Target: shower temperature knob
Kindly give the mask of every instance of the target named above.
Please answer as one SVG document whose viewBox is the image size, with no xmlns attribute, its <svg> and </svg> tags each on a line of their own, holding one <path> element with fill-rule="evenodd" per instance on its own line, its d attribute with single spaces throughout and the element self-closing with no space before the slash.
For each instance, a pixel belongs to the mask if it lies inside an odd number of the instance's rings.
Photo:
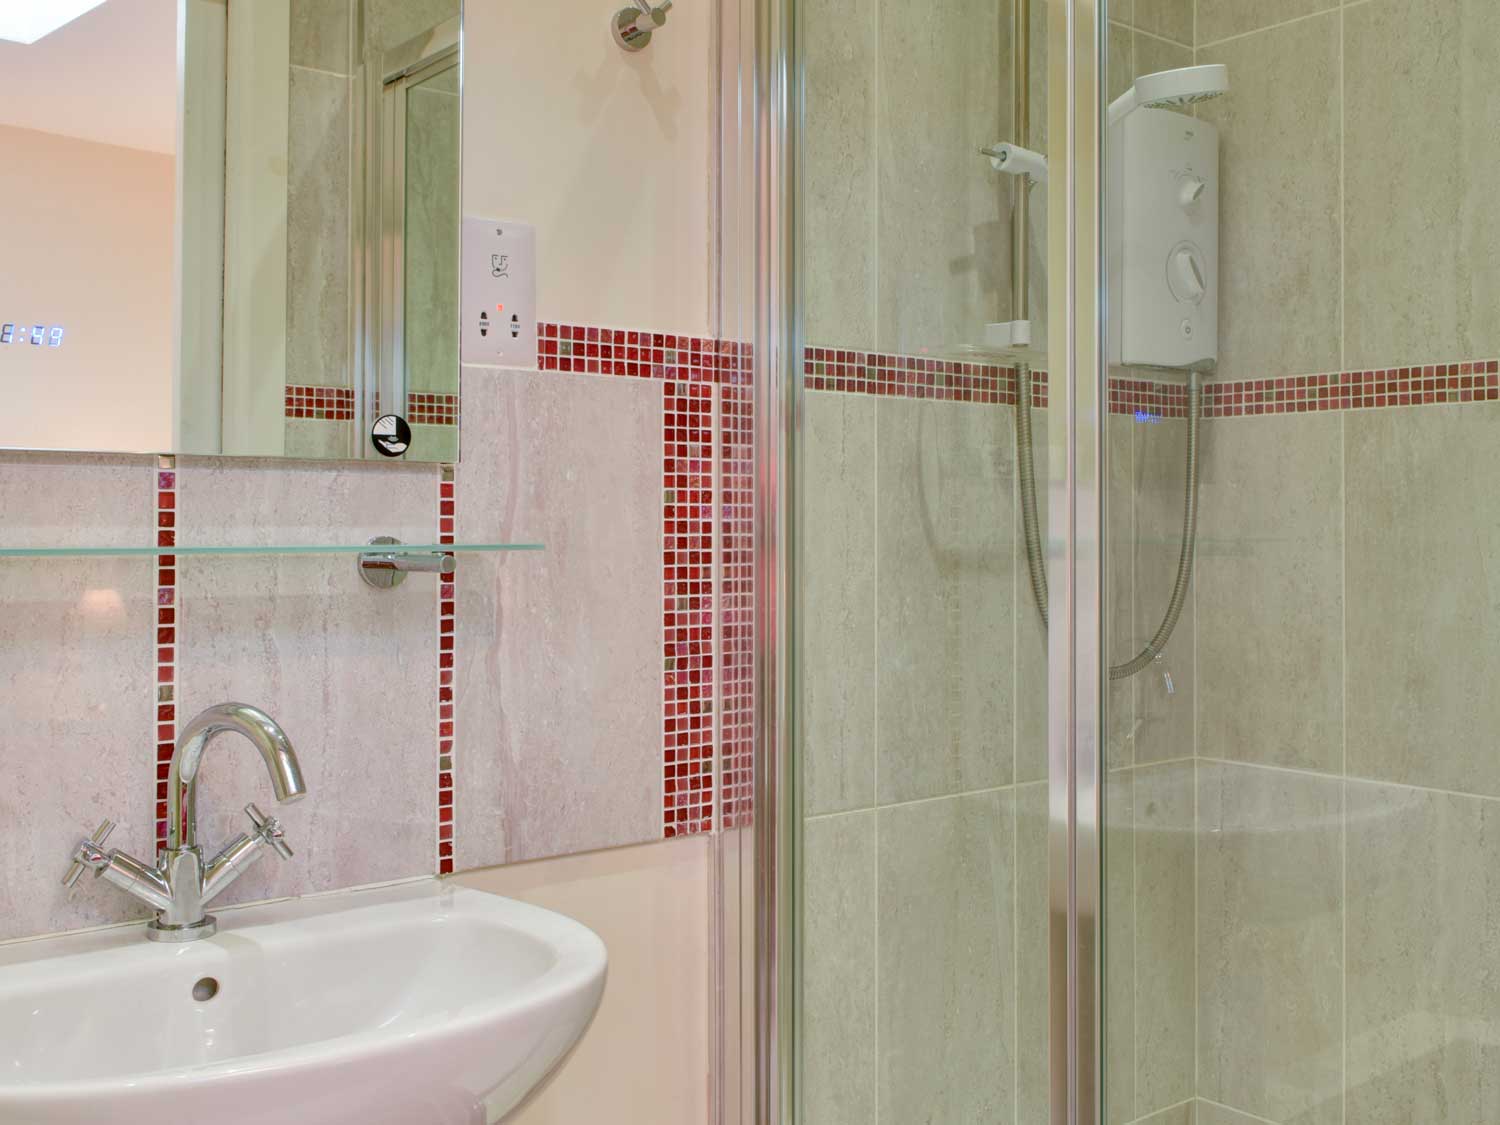
<svg viewBox="0 0 1500 1125">
<path fill-rule="evenodd" d="M 1168 264 L 1168 284 L 1177 301 L 1198 304 L 1207 292 L 1207 281 L 1197 248 L 1191 245 L 1179 245 L 1171 254 Z"/>
<path fill-rule="evenodd" d="M 1207 187 L 1207 182 L 1200 177 L 1192 174 L 1186 174 L 1179 179 L 1178 197 L 1181 207 L 1187 208 L 1196 204 L 1203 195 Z"/>
</svg>

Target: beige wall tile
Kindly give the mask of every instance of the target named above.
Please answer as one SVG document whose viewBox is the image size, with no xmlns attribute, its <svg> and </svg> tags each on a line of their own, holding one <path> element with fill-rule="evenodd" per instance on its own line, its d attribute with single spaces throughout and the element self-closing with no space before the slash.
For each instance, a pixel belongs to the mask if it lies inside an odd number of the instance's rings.
<svg viewBox="0 0 1500 1125">
<path fill-rule="evenodd" d="M 1193 51 L 1191 47 L 1144 33 L 1135 33 L 1133 48 L 1133 74 L 1137 77 L 1162 71 L 1193 65 Z"/>
<path fill-rule="evenodd" d="M 1346 151 L 1346 347 L 1349 367 L 1375 367 L 1493 355 L 1500 351 L 1500 329 L 1493 312 L 1500 300 L 1500 216 L 1493 205 L 1492 186 L 1500 176 L 1500 86 L 1495 81 L 1496 43 L 1500 41 L 1500 6 L 1489 0 L 1374 0 L 1350 6 L 1345 13 Z"/>
<path fill-rule="evenodd" d="M 243 804 L 252 800 L 282 820 L 295 855 L 289 862 L 265 858 L 218 900 L 224 903 L 315 891 L 428 873 L 435 868 L 436 651 L 435 576 L 413 575 L 396 591 L 376 591 L 362 582 L 348 557 L 183 558 L 178 567 L 178 726 L 201 709 L 230 699 L 260 706 L 282 725 L 298 751 L 309 794 L 296 804 L 276 807 L 263 765 L 243 740 L 229 735 L 216 742 L 205 763 L 198 796 L 200 833 L 210 849 L 246 829 Z M 183 542 L 243 545 L 329 541 L 360 542 L 382 532 L 410 542 L 431 541 L 437 518 L 436 468 L 361 464 L 325 465 L 192 459 L 178 464 L 178 532 Z"/>
<path fill-rule="evenodd" d="M 1138 1115 L 1170 1106 L 1192 1096 L 1194 1076 L 1194 763 L 1186 762 L 1134 769 L 1135 836 L 1134 841 L 1135 900 L 1136 1062 L 1136 1108 Z"/>
<path fill-rule="evenodd" d="M 832 392 L 808 392 L 804 401 L 803 605 L 802 655 L 804 812 L 813 814 L 873 806 L 875 798 L 876 664 L 876 399 Z"/>
<path fill-rule="evenodd" d="M 1106 60 L 1106 84 L 1107 96 L 1111 101 L 1127 90 L 1136 74 L 1135 65 L 1135 32 L 1125 23 L 1111 22 L 1109 26 Z"/>
<path fill-rule="evenodd" d="M 456 621 L 456 866 L 461 868 L 639 842 L 660 836 L 662 817 L 661 447 L 662 389 L 660 383 L 614 378 L 468 370 L 462 423 L 465 457 L 457 471 L 458 539 L 540 541 L 546 551 L 499 557 L 471 556 L 460 561 Z"/>
<path fill-rule="evenodd" d="M 1140 653 L 1160 628 L 1171 599 L 1181 553 L 1186 472 L 1187 424 L 1176 420 L 1139 424 L 1131 420 L 1136 450 L 1134 469 L 1135 509 L 1133 627 L 1119 635 L 1110 656 L 1112 664 L 1120 664 Z M 1166 761 L 1190 756 L 1194 753 L 1195 647 L 1196 594 L 1191 590 L 1162 660 L 1146 667 L 1125 685 L 1134 693 L 1135 717 L 1133 747 L 1134 762 Z M 1194 575 L 1195 584 L 1202 581 L 1201 561 Z"/>
<path fill-rule="evenodd" d="M 1199 115 L 1221 130 L 1219 376 L 1233 379 L 1336 370 L 1339 362 L 1340 248 L 1339 211 L 1339 15 L 1332 13 L 1197 51 L 1197 62 L 1228 64 L 1231 92 L 1199 106 Z"/>
<path fill-rule="evenodd" d="M 1346 418 L 1349 772 L 1353 775 L 1491 795 L 1500 794 L 1500 769 L 1495 733 L 1500 727 L 1500 694 L 1494 690 L 1500 663 L 1500 641 L 1490 583 L 1500 561 L 1500 538 L 1489 490 L 1459 483 L 1476 469 L 1482 477 L 1500 445 L 1500 413 L 1491 405 L 1360 411 Z"/>
<path fill-rule="evenodd" d="M 290 7 L 289 47 L 291 65 L 309 67 L 341 74 L 349 74 L 351 0 L 292 0 Z"/>
<path fill-rule="evenodd" d="M 1249 1116 L 1231 1108 L 1198 1098 L 1195 1107 L 1196 1125 L 1265 1125 L 1266 1119 Z"/>
<path fill-rule="evenodd" d="M 1227 764 L 1200 763 L 1198 803 L 1198 1094 L 1287 1125 L 1337 1125 L 1341 1120 L 1342 996 L 1341 781 L 1292 772 Z"/>
<path fill-rule="evenodd" d="M 879 811 L 880 1116 L 891 1121 L 996 1121 L 1009 1119 L 1014 1107 L 1014 1005 L 1013 794 L 1006 791 L 890 807 Z"/>
<path fill-rule="evenodd" d="M 1202 1125 L 1203 1119 L 1199 1108 L 1201 1103 L 1191 1101 L 1173 1106 L 1139 1119 L 1136 1125 Z"/>
<path fill-rule="evenodd" d="M 350 233 L 348 207 L 350 82 L 347 78 L 293 66 L 289 89 L 287 235 L 287 309 L 286 382 L 293 384 L 349 385 L 348 324 Z"/>
<path fill-rule="evenodd" d="M 1200 500 L 1200 549 L 1198 571 L 1199 752 L 1204 756 L 1336 772 L 1342 768 L 1343 554 L 1341 418 L 1336 412 L 1208 422 L 1204 427 Z"/>
<path fill-rule="evenodd" d="M 918 19 L 901 0 L 878 0 L 881 32 L 878 57 L 878 340 L 880 349 L 910 353 L 974 341 L 1009 301 L 1009 177 L 998 176 L 975 149 L 1010 136 L 1008 59 L 999 6 L 991 0 L 960 0 L 924 10 Z"/>
<path fill-rule="evenodd" d="M 1105 834 L 1104 946 L 1105 998 L 1105 1122 L 1122 1123 L 1130 1119 L 1138 1104 L 1137 1036 L 1139 1013 L 1137 998 L 1137 930 L 1135 852 L 1137 822 L 1135 801 L 1136 779 L 1133 770 L 1111 774 L 1106 783 L 1104 812 Z M 1032 976 L 1045 999 L 1046 959 L 1037 954 L 1020 962 L 1023 977 Z M 1045 1112 L 1033 1117 L 1018 1116 L 1018 1121 L 1047 1120 Z M 1036 1025 L 1022 1020 L 1023 1040 Z M 1041 1028 L 1049 1026 L 1044 1018 Z"/>
<path fill-rule="evenodd" d="M 364 7 L 364 42 L 367 50 L 371 48 L 387 49 L 399 45 L 445 20 L 458 16 L 460 12 L 460 0 L 360 0 Z"/>
<path fill-rule="evenodd" d="M 363 434 L 356 431 L 357 422 L 349 421 L 332 421 L 324 419 L 285 419 L 285 457 L 306 460 L 349 458 L 354 441 L 363 441 Z M 421 443 L 423 454 L 427 452 L 426 443 Z"/>
<path fill-rule="evenodd" d="M 59 881 L 74 847 L 107 816 L 120 825 L 108 843 L 149 861 L 154 855 L 155 653 L 153 646 L 156 567 L 142 558 L 4 560 L 0 576 L 0 767 L 0 940 L 146 916 L 130 899 L 106 885 L 86 878 L 71 898 Z M 5 454 L 0 454 L 0 518 L 6 546 L 143 545 L 152 525 L 154 474 L 151 459 Z"/>
<path fill-rule="evenodd" d="M 802 971 L 801 1118 L 824 1125 L 862 1125 L 875 1120 L 878 1077 L 877 1032 L 876 813 L 863 812 L 810 819 L 804 825 Z"/>
<path fill-rule="evenodd" d="M 1013 436 L 1007 412 L 965 404 L 887 399 L 878 404 L 878 794 L 882 801 L 897 801 L 1009 784 L 1013 775 Z"/>
<path fill-rule="evenodd" d="M 1213 44 L 1226 37 L 1242 35 L 1319 12 L 1337 9 L 1343 0 L 1196 0 L 1196 42 L 1200 47 Z"/>
<path fill-rule="evenodd" d="M 1500 805 L 1492 801 L 1381 785 L 1349 784 L 1348 894 L 1349 898 L 1348 1119 L 1366 1125 L 1404 1125 L 1411 1122 L 1483 1122 L 1500 1120 L 1500 1091 L 1495 1081 L 1500 1030 Z"/>
<path fill-rule="evenodd" d="M 1014 530 L 1015 554 L 1014 568 L 1016 657 L 1016 778 L 1018 782 L 1043 780 L 1047 777 L 1048 689 L 1047 630 L 1042 620 L 1031 584 L 1018 483 L 1015 503 Z M 1047 442 L 1048 416 L 1045 410 L 1032 410 L 1033 444 L 1033 465 L 1036 476 L 1036 503 L 1038 531 L 1043 550 L 1044 566 L 1048 531 L 1049 490 L 1047 486 Z"/>
<path fill-rule="evenodd" d="M 1140 30 L 1190 48 L 1194 42 L 1194 25 L 1195 9 L 1194 0 L 1134 0 L 1131 21 L 1134 27 Z M 1153 70 L 1142 70 L 1137 73 L 1153 73 Z M 1138 39 L 1137 51 L 1141 45 Z"/>
<path fill-rule="evenodd" d="M 459 148 L 460 98 L 441 89 L 441 78 L 456 75 L 456 66 L 407 91 L 405 215 L 403 335 L 407 392 L 457 393 L 459 385 L 459 234 L 462 224 L 459 189 L 460 152 Z"/>
<path fill-rule="evenodd" d="M 1034 782 L 1015 787 L 1016 848 L 1015 861 L 1016 906 L 1015 913 L 1017 1026 L 1022 1031 L 1016 1043 L 1016 1121 L 1047 1121 L 1049 1105 L 1049 959 L 1048 799 L 1046 782 Z M 1130 931 L 1122 927 L 1117 935 L 1112 929 L 1109 936 L 1119 938 L 1116 945 L 1105 944 L 1111 954 L 1129 946 Z"/>
<path fill-rule="evenodd" d="M 579 1043 L 544 1085 L 506 1120 L 507 1125 L 577 1125 L 581 1122 L 608 1122 L 612 1125 L 702 1125 L 709 1058 L 710 969 L 708 928 L 702 923 L 710 910 L 711 850 L 709 837 L 698 835 L 633 847 L 487 869 L 458 876 L 456 882 L 563 913 L 594 930 L 606 944 L 610 965 L 599 1010 Z"/>
<path fill-rule="evenodd" d="M 804 243 L 806 339 L 815 343 L 871 349 L 876 345 L 876 318 L 878 201 L 876 159 L 878 140 L 877 97 L 877 0 L 813 0 L 803 6 L 805 57 L 805 130 L 803 138 Z"/>
</svg>

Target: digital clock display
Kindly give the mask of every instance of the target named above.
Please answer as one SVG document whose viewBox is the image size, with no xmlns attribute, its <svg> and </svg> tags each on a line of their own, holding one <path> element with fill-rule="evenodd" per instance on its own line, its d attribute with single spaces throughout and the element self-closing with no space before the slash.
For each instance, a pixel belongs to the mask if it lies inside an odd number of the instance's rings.
<svg viewBox="0 0 1500 1125">
<path fill-rule="evenodd" d="M 12 344 L 23 344 L 29 341 L 31 345 L 40 346 L 44 343 L 49 347 L 56 348 L 62 345 L 64 337 L 64 326 L 40 324 L 30 325 L 6 322 L 0 325 L 0 346 Z"/>
</svg>

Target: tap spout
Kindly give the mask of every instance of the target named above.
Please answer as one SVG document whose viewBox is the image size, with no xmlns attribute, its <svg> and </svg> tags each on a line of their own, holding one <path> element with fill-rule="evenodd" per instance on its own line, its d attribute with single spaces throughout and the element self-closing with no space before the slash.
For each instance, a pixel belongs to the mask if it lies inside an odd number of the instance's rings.
<svg viewBox="0 0 1500 1125">
<path fill-rule="evenodd" d="M 299 799 L 307 793 L 296 753 L 284 731 L 267 713 L 253 706 L 230 702 L 210 707 L 193 718 L 180 733 L 169 770 L 168 783 L 167 852 L 197 846 L 196 809 L 196 784 L 204 752 L 211 741 L 221 733 L 232 732 L 240 734 L 250 741 L 264 761 L 278 802 L 285 804 Z"/>
</svg>

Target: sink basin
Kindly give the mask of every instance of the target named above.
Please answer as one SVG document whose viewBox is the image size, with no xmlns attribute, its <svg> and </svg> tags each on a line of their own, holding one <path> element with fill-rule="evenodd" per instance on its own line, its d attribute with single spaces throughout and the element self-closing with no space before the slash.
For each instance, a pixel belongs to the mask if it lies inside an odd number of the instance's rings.
<svg viewBox="0 0 1500 1125">
<path fill-rule="evenodd" d="M 175 1120 L 231 1125 L 476 1125 L 498 1121 L 544 1078 L 584 1032 L 600 1000 L 607 966 L 604 945 L 591 930 L 558 914 L 472 889 L 424 882 L 219 911 L 220 933 L 210 939 L 170 947 L 146 942 L 137 926 L 32 941 L 0 948 L 0 1123 L 138 1125 Z"/>
</svg>

